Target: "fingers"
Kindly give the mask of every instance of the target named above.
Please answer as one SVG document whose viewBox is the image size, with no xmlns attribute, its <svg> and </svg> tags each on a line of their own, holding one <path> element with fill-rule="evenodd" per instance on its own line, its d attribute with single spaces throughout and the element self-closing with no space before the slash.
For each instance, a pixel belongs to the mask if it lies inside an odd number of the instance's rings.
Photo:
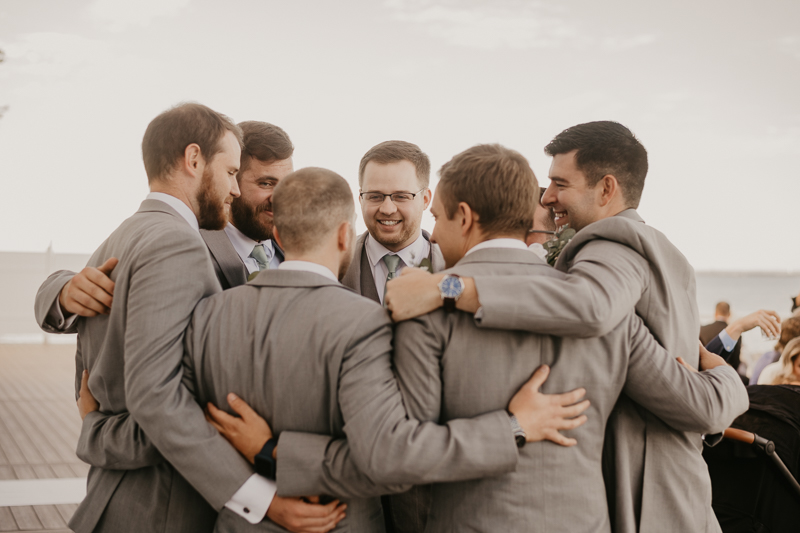
<svg viewBox="0 0 800 533">
<path fill-rule="evenodd" d="M 523 387 L 528 387 L 532 388 L 536 391 L 538 391 L 544 383 L 549 375 L 550 369 L 548 365 L 541 365 L 533 374 Z"/>
<path fill-rule="evenodd" d="M 549 440 L 557 444 L 565 447 L 569 447 L 577 445 L 577 440 L 573 438 L 566 437 L 557 431 L 547 431 L 545 434 L 545 440 Z"/>
<path fill-rule="evenodd" d="M 107 276 L 109 276 L 113 270 L 117 265 L 119 261 L 116 257 L 111 257 L 102 265 L 97 269 Z M 112 291 L 113 293 L 113 286 Z"/>
<path fill-rule="evenodd" d="M 246 402 L 233 393 L 229 393 L 227 397 L 228 402 L 233 411 L 240 415 L 243 420 L 247 420 L 259 416 Z"/>
<path fill-rule="evenodd" d="M 584 388 L 579 388 L 569 392 L 553 395 L 549 395 L 552 399 L 552 401 L 556 402 L 560 405 L 565 406 L 574 404 L 579 401 L 584 397 L 586 392 Z"/>
<path fill-rule="evenodd" d="M 88 392 L 89 394 L 88 383 L 89 374 L 88 370 L 83 370 L 81 378 L 80 395 L 85 396 Z"/>
<path fill-rule="evenodd" d="M 217 424 L 223 427 L 231 426 L 235 424 L 237 420 L 236 418 L 221 410 L 217 408 L 210 402 L 207 405 L 207 410 L 209 415 L 213 421 Z"/>
<path fill-rule="evenodd" d="M 689 370 L 689 371 L 696 372 L 696 369 L 690 365 L 681 357 L 677 357 L 677 362 Z M 703 353 L 704 349 L 701 345 L 701 350 L 700 355 L 702 358 L 705 354 Z M 705 353 L 711 353 L 709 352 L 705 351 L 707 352 Z"/>
<path fill-rule="evenodd" d="M 100 269 L 102 266 L 99 268 L 85 268 L 82 272 L 91 283 L 96 287 L 111 296 L 113 295 L 115 284 L 115 282 L 110 279 L 109 275 L 113 267 L 106 272 Z M 116 259 L 114 258 L 108 260 L 103 266 L 107 265 L 110 261 L 114 260 L 114 266 L 116 266 Z"/>
<path fill-rule="evenodd" d="M 585 400 L 581 402 L 567 407 L 561 407 L 560 416 L 566 419 L 571 419 L 574 417 L 576 417 L 585 411 L 590 405 L 590 400 Z"/>
</svg>

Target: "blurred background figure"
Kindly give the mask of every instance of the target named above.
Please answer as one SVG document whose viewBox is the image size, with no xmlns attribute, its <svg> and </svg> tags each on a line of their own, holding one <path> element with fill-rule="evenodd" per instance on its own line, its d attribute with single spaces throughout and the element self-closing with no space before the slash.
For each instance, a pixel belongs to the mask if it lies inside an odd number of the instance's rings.
<svg viewBox="0 0 800 533">
<path fill-rule="evenodd" d="M 740 360 L 742 341 L 742 334 L 755 328 L 760 327 L 764 335 L 770 338 L 778 338 L 781 331 L 781 318 L 775 311 L 761 309 L 734 321 L 728 324 L 731 314 L 730 305 L 726 302 L 718 302 L 715 308 L 714 322 L 701 327 L 700 332 L 700 341 L 708 350 L 725 358 L 728 363 L 736 369 L 745 384 L 756 383 L 747 377 L 747 365 Z"/>
<path fill-rule="evenodd" d="M 800 337 L 800 317 L 794 316 L 785 320 L 782 324 L 780 337 L 773 350 L 768 351 L 761 356 L 754 366 L 750 379 L 752 384 L 770 384 L 762 379 L 763 373 L 769 365 L 776 364 L 779 360 L 784 349 L 792 339 Z M 774 375 L 772 376 L 765 376 L 770 380 Z"/>
<path fill-rule="evenodd" d="M 777 361 L 767 365 L 760 374 L 758 378 L 758 384 L 771 385 L 787 384 L 800 385 L 800 357 L 800 336 L 795 336 L 783 348 Z"/>
</svg>

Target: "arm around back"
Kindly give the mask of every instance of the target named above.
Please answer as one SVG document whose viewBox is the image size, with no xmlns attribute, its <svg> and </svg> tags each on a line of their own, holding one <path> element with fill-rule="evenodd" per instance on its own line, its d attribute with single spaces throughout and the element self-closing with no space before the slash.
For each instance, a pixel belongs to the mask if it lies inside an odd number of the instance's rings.
<svg viewBox="0 0 800 533">
<path fill-rule="evenodd" d="M 655 414 L 674 429 L 687 432 L 704 433 L 717 433 L 730 426 L 734 419 L 749 408 L 749 398 L 747 392 L 735 370 L 728 365 L 722 365 L 707 371 L 697 372 L 690 371 L 676 361 L 676 355 L 686 357 L 690 354 L 670 354 L 660 346 L 638 316 L 631 314 L 626 320 L 630 322 L 631 340 L 631 353 L 626 381 L 623 392 L 636 402 Z"/>
<path fill-rule="evenodd" d="M 608 333 L 636 306 L 649 280 L 649 266 L 644 258 L 629 247 L 609 241 L 595 240 L 583 245 L 565 276 L 546 271 L 549 267 L 543 266 L 543 275 L 531 276 L 475 276 L 474 280 L 481 306 L 482 315 L 477 322 L 482 327 L 501 329 L 514 329 L 561 336 L 580 337 L 596 337 Z"/>
</svg>

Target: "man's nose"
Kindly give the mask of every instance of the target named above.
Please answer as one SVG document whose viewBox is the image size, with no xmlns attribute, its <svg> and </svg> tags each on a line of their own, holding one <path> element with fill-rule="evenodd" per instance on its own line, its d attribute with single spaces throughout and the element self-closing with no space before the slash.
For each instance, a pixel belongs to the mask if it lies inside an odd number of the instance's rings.
<svg viewBox="0 0 800 533">
<path fill-rule="evenodd" d="M 541 199 L 541 204 L 546 207 L 553 207 L 556 202 L 556 193 L 555 186 L 552 182 L 546 190 L 544 194 Z"/>
<path fill-rule="evenodd" d="M 232 176 L 231 179 L 231 187 L 230 192 L 233 197 L 237 198 L 241 195 L 237 178 L 236 176 Z"/>
<path fill-rule="evenodd" d="M 397 210 L 395 205 L 392 201 L 390 196 L 386 196 L 382 204 L 380 205 L 379 210 L 382 214 L 389 215 L 394 214 Z"/>
</svg>

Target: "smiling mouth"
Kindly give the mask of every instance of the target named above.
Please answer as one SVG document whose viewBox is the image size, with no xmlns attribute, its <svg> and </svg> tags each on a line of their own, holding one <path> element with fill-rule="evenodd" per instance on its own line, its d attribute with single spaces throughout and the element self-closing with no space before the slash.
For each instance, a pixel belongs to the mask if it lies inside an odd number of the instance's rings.
<svg viewBox="0 0 800 533">
<path fill-rule="evenodd" d="M 378 220 L 379 224 L 384 226 L 391 227 L 395 226 L 401 222 L 403 222 L 399 220 Z"/>
</svg>

